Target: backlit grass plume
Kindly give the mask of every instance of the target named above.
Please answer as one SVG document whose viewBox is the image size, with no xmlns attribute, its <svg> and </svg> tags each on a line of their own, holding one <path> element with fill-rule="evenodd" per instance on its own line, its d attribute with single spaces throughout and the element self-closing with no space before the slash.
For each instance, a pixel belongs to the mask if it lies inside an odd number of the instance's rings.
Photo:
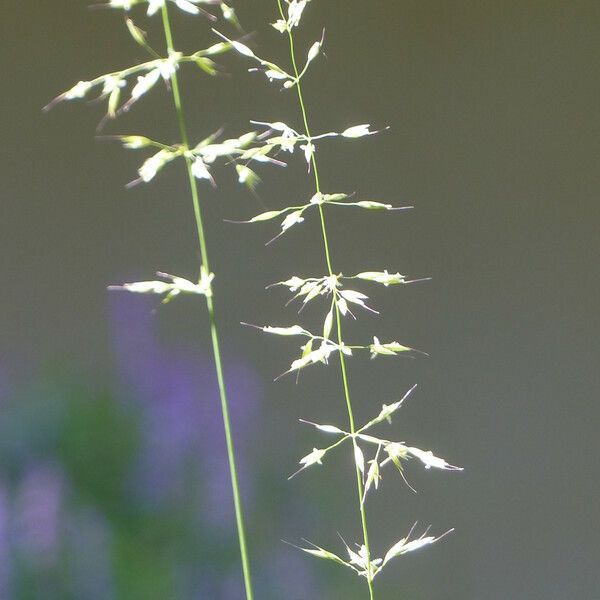
<svg viewBox="0 0 600 600">
<path fill-rule="evenodd" d="M 340 372 L 341 395 L 347 410 L 348 422 L 345 426 L 307 423 L 333 440 L 311 451 L 299 461 L 300 467 L 295 474 L 326 463 L 331 452 L 347 448 L 353 458 L 356 482 L 356 504 L 363 538 L 355 544 L 345 544 L 341 552 L 329 550 L 315 544 L 300 548 L 304 552 L 347 568 L 365 579 L 370 599 L 375 598 L 374 579 L 394 559 L 434 543 L 446 534 L 430 535 L 428 528 L 418 534 L 412 529 L 381 554 L 375 554 L 369 534 L 366 504 L 367 496 L 376 491 L 387 466 L 394 467 L 404 479 L 405 463 L 413 459 L 426 469 L 461 470 L 432 453 L 405 442 L 382 438 L 372 430 L 385 421 L 389 422 L 415 387 L 408 390 L 400 400 L 383 406 L 376 416 L 363 425 L 356 424 L 348 379 L 348 359 L 363 352 L 372 358 L 410 354 L 418 351 L 394 340 L 380 340 L 375 334 L 371 340 L 357 344 L 348 342 L 345 336 L 345 319 L 356 316 L 363 310 L 376 312 L 363 290 L 363 285 L 401 286 L 414 281 L 397 272 L 381 269 L 344 276 L 333 263 L 326 218 L 343 218 L 345 210 L 387 211 L 392 215 L 402 208 L 383 202 L 357 198 L 346 192 L 323 190 L 316 150 L 318 145 L 330 139 L 357 139 L 377 133 L 369 124 L 351 126 L 336 132 L 313 134 L 309 124 L 308 105 L 303 95 L 302 82 L 309 73 L 311 64 L 321 53 L 324 41 L 322 34 L 303 54 L 301 62 L 295 47 L 294 33 L 310 0 L 277 0 L 278 16 L 272 27 L 288 41 L 290 67 L 283 67 L 274 61 L 258 55 L 248 46 L 220 34 L 221 38 L 254 64 L 250 70 L 262 72 L 277 89 L 289 90 L 298 98 L 300 123 L 293 125 L 265 120 L 252 122 L 266 132 L 257 142 L 261 144 L 265 156 L 275 153 L 300 153 L 314 181 L 314 192 L 303 203 L 259 214 L 246 222 L 279 221 L 279 229 L 274 239 L 309 221 L 316 221 L 322 233 L 325 275 L 309 276 L 295 275 L 274 285 L 286 288 L 300 305 L 319 302 L 324 304 L 323 329 L 314 332 L 299 324 L 288 326 L 260 326 L 265 333 L 301 339 L 300 353 L 283 374 L 295 373 L 315 365 L 337 365 Z"/>
<path fill-rule="evenodd" d="M 253 600 L 253 595 L 243 515 L 236 469 L 236 463 L 215 311 L 213 280 L 215 276 L 211 271 L 198 185 L 203 181 L 214 185 L 213 166 L 219 160 L 236 165 L 236 177 L 251 188 L 256 180 L 256 175 L 247 164 L 253 160 L 252 155 L 239 163 L 239 157 L 244 156 L 257 138 L 256 132 L 249 132 L 235 139 L 223 139 L 221 130 L 197 142 L 191 142 L 187 129 L 177 71 L 189 64 L 199 67 L 208 75 L 216 75 L 218 67 L 213 58 L 231 49 L 231 43 L 215 40 L 213 34 L 208 32 L 207 38 L 213 42 L 207 47 L 189 55 L 176 50 L 169 15 L 170 9 L 178 9 L 195 16 L 205 17 L 214 22 L 216 17 L 211 10 L 218 11 L 225 20 L 239 28 L 235 13 L 232 8 L 219 0 L 110 0 L 102 6 L 129 12 L 141 4 L 148 17 L 158 16 L 162 21 L 166 51 L 161 54 L 148 42 L 146 34 L 130 18 L 126 19 L 127 30 L 135 42 L 148 53 L 148 61 L 84 81 L 79 82 L 53 100 L 46 109 L 60 102 L 91 98 L 106 102 L 107 110 L 100 126 L 130 110 L 148 94 L 162 87 L 172 95 L 180 135 L 177 143 L 156 141 L 144 136 L 134 135 L 115 136 L 126 148 L 151 152 L 140 166 L 137 177 L 129 185 L 151 182 L 166 166 L 178 160 L 184 164 L 188 181 L 201 258 L 198 279 L 193 281 L 183 277 L 159 273 L 160 280 L 143 281 L 110 287 L 137 293 L 162 295 L 165 303 L 183 293 L 204 296 L 206 305 L 222 411 L 246 596 L 247 600 Z M 260 152 L 256 160 L 277 162 Z"/>
</svg>

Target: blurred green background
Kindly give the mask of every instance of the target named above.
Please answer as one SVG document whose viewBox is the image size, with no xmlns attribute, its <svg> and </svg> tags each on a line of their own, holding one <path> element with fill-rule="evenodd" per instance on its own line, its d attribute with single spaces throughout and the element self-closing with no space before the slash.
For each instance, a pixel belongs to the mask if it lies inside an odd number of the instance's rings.
<svg viewBox="0 0 600 600">
<path fill-rule="evenodd" d="M 464 474 L 430 473 L 411 465 L 407 472 L 417 496 L 390 472 L 368 507 L 374 548 L 379 555 L 418 521 L 439 533 L 455 526 L 456 532 L 434 547 L 397 561 L 378 581 L 378 598 L 412 600 L 599 600 L 598 539 L 598 339 L 600 8 L 596 1 L 402 1 L 314 0 L 307 11 L 299 43 L 310 44 L 326 28 L 326 59 L 317 61 L 304 86 L 315 131 L 330 131 L 365 122 L 391 126 L 390 132 L 355 142 L 323 144 L 318 151 L 325 188 L 416 207 L 401 214 L 342 213 L 330 221 L 335 266 L 346 272 L 386 268 L 433 281 L 371 294 L 382 316 L 363 316 L 352 330 L 355 337 L 377 334 L 429 351 L 429 360 L 352 360 L 350 380 L 360 422 L 418 382 L 420 387 L 385 434 L 430 449 L 465 468 Z M 9 0 L 3 4 L 0 175 L 2 281 L 0 353 L 0 599 L 5 600 L 183 600 L 243 598 L 219 414 L 202 304 L 185 298 L 157 310 L 155 301 L 104 292 L 107 284 L 148 278 L 156 269 L 194 277 L 199 261 L 182 165 L 170 165 L 151 185 L 125 190 L 143 156 L 93 139 L 103 108 L 73 102 L 42 116 L 41 106 L 74 83 L 142 59 L 116 11 L 88 10 L 86 1 L 59 0 L 31 3 Z M 294 274 L 321 274 L 323 259 L 317 222 L 309 222 L 265 249 L 273 230 L 268 224 L 246 227 L 223 223 L 261 212 L 260 203 L 237 187 L 230 172 L 218 171 L 219 190 L 203 189 L 213 262 L 258 599 L 364 599 L 364 585 L 343 571 L 303 555 L 281 542 L 307 538 L 331 549 L 341 546 L 337 534 L 359 540 L 351 463 L 344 454 L 288 483 L 297 460 L 321 440 L 296 419 L 344 424 L 344 406 L 336 369 L 313 368 L 300 378 L 271 382 L 296 354 L 293 340 L 264 337 L 238 323 L 292 324 L 297 318 L 284 293 L 263 286 Z M 211 80 L 191 67 L 182 72 L 190 134 L 198 140 L 222 125 L 235 135 L 253 119 L 299 124 L 295 97 L 248 73 L 243 62 L 227 56 L 222 62 L 232 76 Z M 171 142 L 178 136 L 168 95 L 157 89 L 104 133 L 136 133 Z M 299 159 L 284 170 L 261 169 L 260 202 L 272 209 L 306 199 L 313 191 Z M 237 13 L 263 56 L 286 57 L 286 45 L 266 23 L 276 17 L 275 2 L 240 0 Z M 191 52 L 212 42 L 207 22 L 178 14 L 173 18 L 178 46 Z M 160 30 L 136 11 L 137 21 L 160 47 Z"/>
</svg>

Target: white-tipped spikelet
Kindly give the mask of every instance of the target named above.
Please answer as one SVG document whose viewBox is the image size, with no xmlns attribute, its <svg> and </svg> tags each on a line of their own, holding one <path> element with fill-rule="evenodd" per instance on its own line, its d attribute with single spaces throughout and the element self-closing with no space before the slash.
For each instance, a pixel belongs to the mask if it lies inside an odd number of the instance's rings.
<svg viewBox="0 0 600 600">
<path fill-rule="evenodd" d="M 142 294 L 155 294 L 165 296 L 162 303 L 166 303 L 181 294 L 193 294 L 207 296 L 212 296 L 212 282 L 214 278 L 214 273 L 207 273 L 203 268 L 198 284 L 181 277 L 159 272 L 156 274 L 166 281 L 156 280 L 127 283 L 120 285 L 109 286 L 108 290 L 122 290 Z"/>
</svg>

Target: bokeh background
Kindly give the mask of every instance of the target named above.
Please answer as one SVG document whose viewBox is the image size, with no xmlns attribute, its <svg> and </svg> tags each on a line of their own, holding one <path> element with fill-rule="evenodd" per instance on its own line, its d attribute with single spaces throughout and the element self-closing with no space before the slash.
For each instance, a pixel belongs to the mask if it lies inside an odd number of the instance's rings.
<svg viewBox="0 0 600 600">
<path fill-rule="evenodd" d="M 440 533 L 453 526 L 456 532 L 431 549 L 400 559 L 378 580 L 378 598 L 416 600 L 599 600 L 598 358 L 600 11 L 597 1 L 510 0 L 402 1 L 314 0 L 306 14 L 301 42 L 310 44 L 326 26 L 326 60 L 317 61 L 304 86 L 315 130 L 328 131 L 363 122 L 392 125 L 390 132 L 354 143 L 323 143 L 318 151 L 325 188 L 416 207 L 403 214 L 337 213 L 329 220 L 336 268 L 348 272 L 387 267 L 432 282 L 371 293 L 381 317 L 363 316 L 352 331 L 355 337 L 377 334 L 429 351 L 430 359 L 352 360 L 350 382 L 360 422 L 418 382 L 419 387 L 386 434 L 433 450 L 467 469 L 460 474 L 407 469 L 417 496 L 390 472 L 368 507 L 374 547 L 381 554 L 417 521 Z M 194 277 L 199 263 L 182 165 L 169 165 L 151 185 L 124 190 L 144 156 L 93 139 L 103 108 L 73 102 L 42 116 L 41 106 L 78 80 L 126 66 L 142 58 L 115 11 L 92 11 L 80 0 L 4 1 L 2 16 L 2 94 L 0 162 L 2 288 L 0 350 L 0 599 L 5 600 L 237 600 L 242 594 L 218 404 L 202 303 L 183 298 L 157 310 L 153 299 L 105 292 L 106 284 L 147 278 L 158 269 Z M 365 587 L 341 569 L 303 555 L 281 542 L 308 538 L 328 548 L 342 548 L 336 533 L 359 540 L 351 463 L 344 454 L 288 483 L 297 460 L 322 440 L 297 419 L 345 423 L 337 369 L 312 368 L 300 377 L 271 382 L 296 354 L 294 340 L 264 337 L 239 325 L 240 321 L 285 325 L 297 320 L 283 293 L 263 286 L 294 274 L 321 274 L 323 262 L 318 225 L 309 221 L 266 249 L 271 225 L 239 226 L 223 223 L 303 200 L 313 193 L 300 159 L 284 170 L 261 170 L 260 202 L 237 187 L 229 170 L 218 171 L 219 191 L 203 190 L 233 414 L 257 590 L 259 599 L 364 599 Z M 211 80 L 191 67 L 182 72 L 190 134 L 198 140 L 224 124 L 232 135 L 248 127 L 249 118 L 299 124 L 295 97 L 272 88 L 233 57 L 222 60 L 230 76 Z M 175 142 L 177 131 L 168 96 L 157 89 L 104 133 L 137 133 Z M 286 46 L 266 22 L 275 18 L 275 2 L 239 1 L 238 14 L 264 56 L 286 57 Z M 179 47 L 192 51 L 212 42 L 206 21 L 176 15 L 174 24 Z M 158 25 L 135 13 L 157 47 L 162 47 Z"/>
</svg>

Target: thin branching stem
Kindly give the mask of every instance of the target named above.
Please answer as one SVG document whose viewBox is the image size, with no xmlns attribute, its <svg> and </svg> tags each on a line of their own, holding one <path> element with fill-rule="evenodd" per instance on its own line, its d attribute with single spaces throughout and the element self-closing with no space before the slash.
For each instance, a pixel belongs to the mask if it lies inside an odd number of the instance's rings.
<svg viewBox="0 0 600 600">
<path fill-rule="evenodd" d="M 210 292 L 206 297 L 212 344 L 222 412 L 235 512 L 246 596 L 247 600 L 253 600 L 253 593 L 245 530 L 244 519 L 238 480 L 234 445 L 229 413 L 229 409 L 224 376 L 213 296 Z M 196 180 L 192 171 L 192 161 L 186 153 L 185 158 L 186 168 L 188 176 L 203 269 L 205 273 L 210 273 L 210 267 L 201 209 Z M 177 73 L 173 72 L 171 79 L 172 94 L 178 121 L 181 139 L 185 151 L 189 151 L 189 141 Z M 169 53 L 174 51 L 173 37 L 166 2 L 162 7 L 162 18 L 166 42 Z"/>
<path fill-rule="evenodd" d="M 364 494 L 362 476 L 358 464 L 355 465 L 359 508 L 360 512 L 363 537 L 366 551 L 367 569 L 367 578 L 370 600 L 374 600 L 374 593 L 372 581 L 373 576 L 371 562 L 371 556 L 367 523 L 366 510 L 362 500 Z M 303 96 L 300 78 L 300 72 L 297 65 L 293 34 L 290 26 L 287 30 L 289 41 L 291 59 L 296 80 L 296 88 L 306 136 L 310 140 L 311 136 L 306 107 Z M 349 388 L 346 361 L 344 354 L 339 351 L 341 373 L 349 423 L 353 443 L 356 447 L 356 431 L 355 422 Z M 326 261 L 329 277 L 334 274 L 323 206 L 319 205 L 319 213 Z M 340 310 L 336 301 L 335 308 L 338 344 L 343 346 L 343 337 Z M 317 162 L 314 151 L 311 158 L 316 191 L 321 194 L 321 187 Z M 279 11 L 283 20 L 286 20 L 281 0 L 277 0 Z"/>
</svg>

